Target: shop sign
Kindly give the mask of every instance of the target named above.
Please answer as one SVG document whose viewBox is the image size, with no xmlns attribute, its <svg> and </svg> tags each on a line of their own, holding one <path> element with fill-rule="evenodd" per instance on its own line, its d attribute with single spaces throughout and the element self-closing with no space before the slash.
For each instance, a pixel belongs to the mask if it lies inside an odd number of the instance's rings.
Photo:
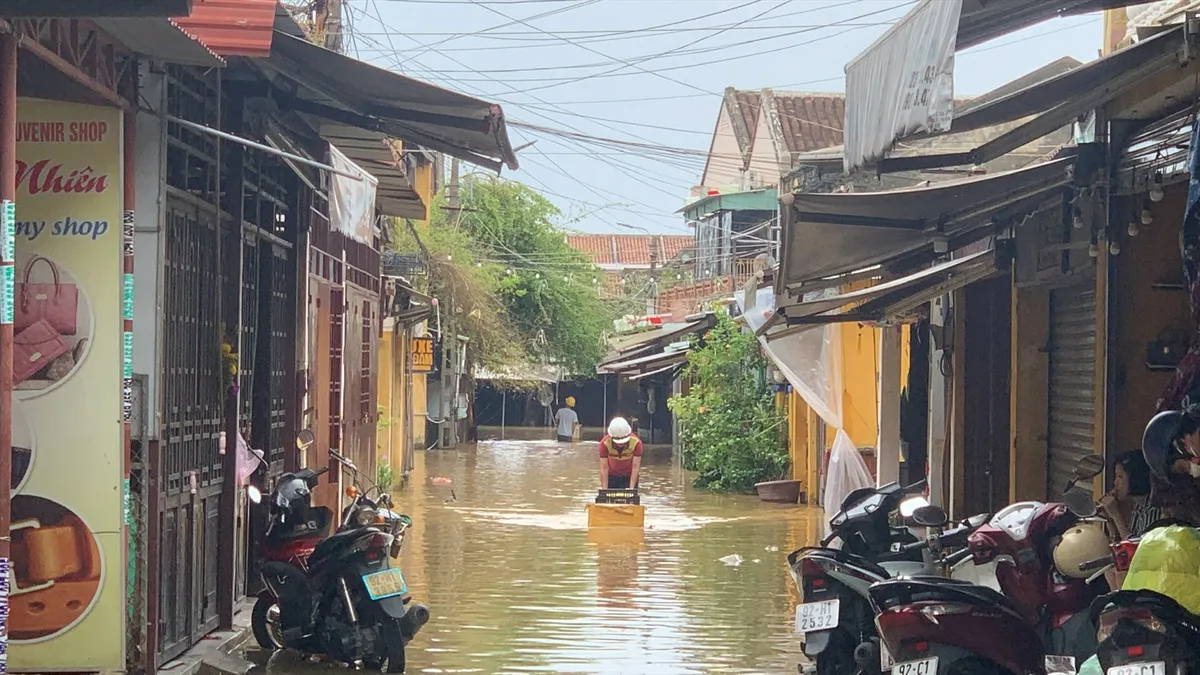
<svg viewBox="0 0 1200 675">
<path fill-rule="evenodd" d="M 130 368 L 131 336 L 122 330 L 126 288 L 122 265 L 121 112 L 114 108 L 26 99 L 18 101 L 13 310 L 14 345 L 12 425 L 13 467 L 11 593 L 8 597 L 9 669 L 15 671 L 122 671 L 125 666 L 126 591 L 122 377 Z"/>
<path fill-rule="evenodd" d="M 411 372 L 416 373 L 428 373 L 433 370 L 434 360 L 434 343 L 432 337 L 413 337 L 410 342 L 411 348 Z"/>
</svg>

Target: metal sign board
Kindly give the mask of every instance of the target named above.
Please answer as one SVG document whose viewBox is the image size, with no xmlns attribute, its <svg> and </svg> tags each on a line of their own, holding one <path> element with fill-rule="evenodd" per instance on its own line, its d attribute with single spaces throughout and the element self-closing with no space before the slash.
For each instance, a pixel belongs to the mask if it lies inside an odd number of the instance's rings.
<svg viewBox="0 0 1200 675">
<path fill-rule="evenodd" d="M 434 342 L 432 337 L 413 337 L 410 342 L 411 358 L 411 372 L 416 373 L 427 373 L 433 371 L 434 361 Z"/>
</svg>

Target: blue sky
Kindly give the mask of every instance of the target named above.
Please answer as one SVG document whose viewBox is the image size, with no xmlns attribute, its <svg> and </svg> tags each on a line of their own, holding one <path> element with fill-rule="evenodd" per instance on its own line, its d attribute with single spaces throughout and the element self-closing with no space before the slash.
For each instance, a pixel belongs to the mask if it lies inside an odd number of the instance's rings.
<svg viewBox="0 0 1200 675">
<path fill-rule="evenodd" d="M 688 234 L 681 216 L 674 215 L 699 179 L 719 110 L 721 92 L 728 86 L 815 92 L 843 92 L 843 66 L 914 5 L 908 0 L 345 0 L 353 37 L 348 50 L 363 60 L 504 106 L 514 146 L 537 142 L 519 152 L 521 170 L 503 174 L 541 191 L 564 211 L 563 225 L 586 232 L 622 232 L 617 222 L 663 234 Z M 956 65 L 956 95 L 984 93 L 1065 55 L 1087 62 L 1097 57 L 1103 33 L 1099 14 L 1050 21 L 960 53 Z M 622 142 L 618 146 L 581 138 L 579 134 Z M 554 130 L 529 130 L 516 122 Z"/>
</svg>

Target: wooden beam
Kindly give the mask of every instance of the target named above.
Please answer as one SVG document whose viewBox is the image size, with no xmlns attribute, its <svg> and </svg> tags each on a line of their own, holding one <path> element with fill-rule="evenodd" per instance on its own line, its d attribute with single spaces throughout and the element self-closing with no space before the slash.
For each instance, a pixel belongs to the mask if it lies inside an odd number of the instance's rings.
<svg viewBox="0 0 1200 675">
<path fill-rule="evenodd" d="M 46 62 L 61 72 L 66 76 L 95 94 L 106 102 L 127 112 L 136 112 L 135 106 L 114 91 L 105 87 L 78 68 L 29 36 L 25 35 L 20 37 L 20 47 Z"/>
<path fill-rule="evenodd" d="M 1048 348 L 1050 328 L 1049 290 L 1044 287 L 1014 288 L 1012 308 L 1012 370 L 1010 435 L 1012 439 L 1010 458 L 1010 502 L 1044 499 L 1047 487 L 1047 467 L 1049 412 L 1049 357 Z"/>
<path fill-rule="evenodd" d="M 877 466 L 877 485 L 882 486 L 899 480 L 900 451 L 901 363 L 901 327 L 897 325 L 880 328 L 880 345 L 878 383 L 878 436 L 876 460 Z"/>
</svg>

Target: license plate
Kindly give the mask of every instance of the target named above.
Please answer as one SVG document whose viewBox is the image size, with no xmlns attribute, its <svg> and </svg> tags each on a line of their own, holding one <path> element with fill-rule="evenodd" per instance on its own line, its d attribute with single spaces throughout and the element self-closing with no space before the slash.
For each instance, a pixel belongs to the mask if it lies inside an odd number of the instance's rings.
<svg viewBox="0 0 1200 675">
<path fill-rule="evenodd" d="M 1110 667 L 1107 671 L 1107 675 L 1166 675 L 1167 670 L 1164 662 L 1153 662 L 1149 663 L 1139 663 Z"/>
<path fill-rule="evenodd" d="M 895 663 L 886 645 L 881 640 L 880 645 L 880 673 L 886 673 L 890 672 Z"/>
<path fill-rule="evenodd" d="M 797 607 L 795 622 L 795 632 L 806 633 L 832 629 L 838 626 L 840 605 L 840 599 L 834 599 L 826 601 L 802 604 Z"/>
<path fill-rule="evenodd" d="M 930 657 L 924 659 L 895 664 L 891 670 L 892 675 L 936 675 L 938 667 L 938 657 Z"/>
<path fill-rule="evenodd" d="M 371 600 L 379 600 L 407 593 L 407 586 L 399 568 L 390 568 L 385 570 L 361 576 Z"/>
</svg>

